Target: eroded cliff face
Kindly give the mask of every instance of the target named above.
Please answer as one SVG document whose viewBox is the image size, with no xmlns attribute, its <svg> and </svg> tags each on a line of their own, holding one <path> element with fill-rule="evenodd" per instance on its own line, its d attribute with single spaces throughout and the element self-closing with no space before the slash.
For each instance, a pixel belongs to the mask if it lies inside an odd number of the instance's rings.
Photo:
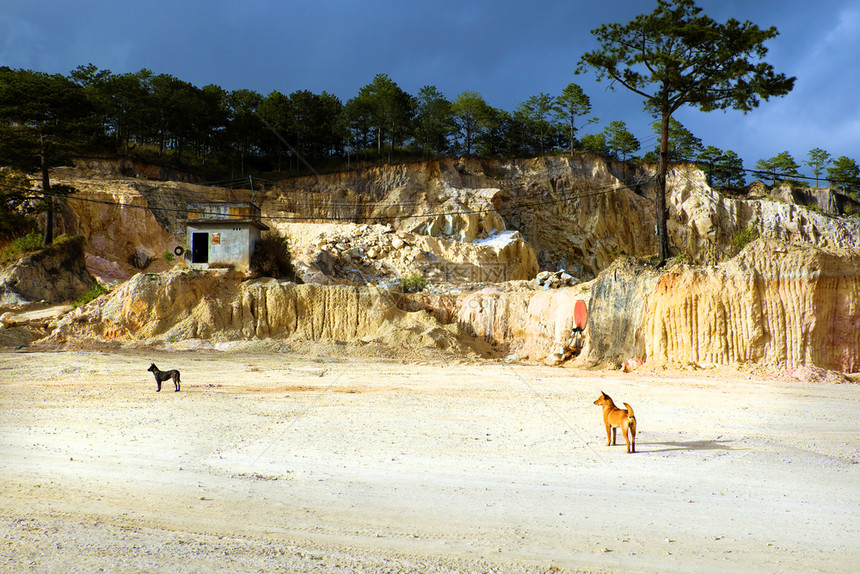
<svg viewBox="0 0 860 574">
<path fill-rule="evenodd" d="M 652 267 L 644 265 L 630 258 L 622 258 L 617 260 L 592 283 L 591 296 L 588 300 L 589 311 L 586 344 L 579 361 L 621 365 L 623 361 L 633 358 L 644 358 L 645 352 L 644 328 L 646 316 L 646 304 L 660 274 Z"/>
<path fill-rule="evenodd" d="M 484 176 L 474 177 L 463 160 L 443 160 L 403 164 L 318 176 L 287 179 L 262 195 L 262 212 L 275 220 L 282 218 L 287 221 L 316 222 L 338 220 L 362 223 L 384 222 L 401 231 L 437 236 L 468 242 L 485 232 L 504 229 L 503 219 L 497 211 L 499 190 L 493 181 Z"/>
<path fill-rule="evenodd" d="M 502 161 L 470 159 L 445 159 L 285 180 L 264 190 L 228 190 L 178 182 L 165 182 L 119 177 L 134 166 L 119 166 L 96 179 L 91 170 L 58 169 L 54 179 L 80 188 L 79 200 L 65 200 L 63 231 L 86 235 L 88 255 L 118 264 L 128 276 L 139 270 L 161 271 L 160 255 L 184 244 L 184 220 L 187 204 L 203 197 L 258 202 L 266 224 L 290 237 L 295 255 L 308 266 L 309 275 L 320 270 L 313 264 L 325 244 L 325 232 L 333 249 L 355 225 L 385 226 L 396 232 L 435 240 L 415 239 L 412 246 L 447 264 L 507 265 L 511 271 L 504 278 L 520 278 L 535 268 L 527 251 L 532 249 L 538 269 L 564 269 L 583 282 L 595 277 L 620 255 L 646 259 L 656 252 L 654 229 L 654 166 L 635 166 L 586 155 Z M 733 237 L 740 231 L 753 226 L 761 237 L 826 248 L 850 248 L 860 246 L 860 223 L 857 218 L 838 217 L 797 204 L 790 191 L 752 192 L 745 198 L 723 196 L 707 186 L 704 174 L 693 165 L 671 165 L 667 182 L 670 246 L 692 263 L 712 264 L 736 255 Z M 356 267 L 329 279 L 371 283 L 396 273 L 414 273 L 433 260 L 415 261 L 418 254 L 405 251 L 364 270 Z M 486 260 L 472 245 L 502 233 L 517 231 L 523 240 L 506 254 Z M 833 204 L 833 194 L 818 201 Z M 374 272 L 387 266 L 390 272 Z"/>
<path fill-rule="evenodd" d="M 263 339 L 338 342 L 345 344 L 375 344 L 394 349 L 426 349 L 470 357 L 499 357 L 510 354 L 520 359 L 556 364 L 568 356 L 573 326 L 573 306 L 577 300 L 587 298 L 587 286 L 535 292 L 520 281 L 508 289 L 488 288 L 476 292 L 455 294 L 402 294 L 375 287 L 338 285 L 297 284 L 273 279 L 246 280 L 242 273 L 219 270 L 202 272 L 176 269 L 166 273 L 139 273 L 114 291 L 56 321 L 42 344 L 68 344 L 73 342 L 92 341 L 127 344 L 177 343 L 192 340 L 219 342 L 259 340 Z"/>
<path fill-rule="evenodd" d="M 263 337 L 289 336 L 296 333 L 313 340 L 322 338 L 348 340 L 374 332 L 386 321 L 392 307 L 385 291 L 344 286 L 297 285 L 293 283 L 268 280 L 246 281 L 243 274 L 224 271 L 200 272 L 176 269 L 170 272 L 159 274 L 139 273 L 100 302 L 65 322 L 62 327 L 70 334 L 118 340 L 159 340 L 200 338 L 218 340 L 230 340 Z"/>
<path fill-rule="evenodd" d="M 272 225 L 287 227 L 297 217 L 320 223 L 322 217 L 361 218 L 371 223 L 382 220 L 399 231 L 468 243 L 502 230 L 516 230 L 535 251 L 540 269 L 564 269 L 581 280 L 592 279 L 620 255 L 646 259 L 656 252 L 654 208 L 656 187 L 654 166 L 634 166 L 587 154 L 574 156 L 498 161 L 472 159 L 451 159 L 383 167 L 370 170 L 285 181 L 264 197 L 263 212 L 272 216 Z M 779 189 L 763 194 L 750 193 L 748 197 L 728 197 L 709 188 L 704 173 L 693 165 L 675 163 L 669 171 L 667 185 L 668 228 L 671 248 L 692 263 L 711 264 L 733 257 L 737 252 L 733 239 L 738 232 L 753 226 L 761 237 L 826 248 L 847 248 L 860 246 L 860 224 L 857 218 L 836 217 L 820 207 L 812 210 L 798 203 L 791 193 Z M 834 203 L 833 194 L 823 194 L 817 205 Z"/>
<path fill-rule="evenodd" d="M 806 365 L 849 372 L 860 372 L 860 252 L 801 247 L 770 240 L 758 240 L 729 262 L 709 267 L 678 265 L 662 272 L 629 259 L 619 260 L 593 282 L 560 289 L 531 289 L 528 282 L 511 282 L 473 292 L 401 294 L 377 287 L 309 284 L 301 285 L 270 279 L 247 281 L 241 273 L 177 270 L 161 274 L 138 274 L 120 288 L 61 319 L 45 342 L 56 343 L 92 339 L 125 343 L 205 339 L 211 341 L 270 339 L 342 342 L 352 344 L 378 343 L 391 348 L 427 348 L 471 356 L 514 356 L 519 359 L 557 364 L 570 358 L 574 345 L 574 306 L 579 299 L 587 302 L 590 312 L 583 349 L 575 364 L 618 365 L 635 358 L 652 367 L 754 365 L 778 368 Z"/>
<path fill-rule="evenodd" d="M 589 301 L 591 284 L 582 284 L 561 289 L 544 289 L 536 291 L 524 282 L 514 282 L 508 285 L 488 287 L 468 293 L 450 294 L 421 293 L 397 296 L 397 307 L 409 311 L 425 311 L 441 324 L 457 326 L 459 332 L 491 346 L 500 355 L 510 359 L 559 364 L 572 357 L 574 349 L 574 321 L 573 308 L 578 300 Z"/>
<path fill-rule="evenodd" d="M 535 252 L 538 265 L 545 268 L 565 268 L 579 278 L 592 278 L 620 252 L 646 256 L 653 251 L 653 239 L 648 229 L 653 227 L 653 214 L 648 215 L 651 202 L 637 185 L 629 185 L 614 175 L 609 164 L 601 158 L 584 155 L 572 159 L 563 157 L 503 162 L 472 159 L 450 159 L 402 165 L 321 177 L 295 179 L 284 182 L 263 201 L 263 211 L 271 216 L 273 225 L 286 227 L 299 216 L 317 224 L 323 217 L 362 218 L 370 222 L 383 220 L 398 231 L 468 244 L 505 231 L 518 231 Z M 646 176 L 631 174 L 634 179 Z"/>
<path fill-rule="evenodd" d="M 838 217 L 819 208 L 811 209 L 796 203 L 789 187 L 778 188 L 770 192 L 758 185 L 744 198 L 733 198 L 720 194 L 707 186 L 704 173 L 691 165 L 681 165 L 669 170 L 667 185 L 670 216 L 667 223 L 673 245 L 693 263 L 712 264 L 729 258 L 738 253 L 732 239 L 737 233 L 751 227 L 757 230 L 761 237 L 822 248 L 848 248 L 860 246 L 860 222 L 857 218 Z M 820 193 L 820 203 L 834 207 L 833 194 Z"/>
<path fill-rule="evenodd" d="M 736 258 L 714 270 L 672 273 L 662 276 L 650 298 L 646 318 L 646 361 L 703 364 L 741 364 L 790 365 L 811 364 L 824 368 L 853 372 L 860 369 L 860 254 L 855 252 L 839 253 L 762 242 L 749 247 Z"/>
<path fill-rule="evenodd" d="M 163 252 L 172 253 L 177 245 L 184 245 L 185 226 L 181 223 L 188 204 L 208 189 L 193 185 L 168 182 L 151 182 L 134 179 L 90 178 L 87 173 L 65 168 L 52 173 L 52 181 L 74 186 L 78 191 L 73 197 L 62 201 L 59 225 L 62 232 L 83 235 L 86 239 L 87 265 L 91 272 L 106 283 L 113 284 L 127 280 L 139 270 L 162 271 L 170 267 L 163 259 Z"/>
<path fill-rule="evenodd" d="M 493 355 L 493 349 L 461 334 L 455 325 L 443 325 L 423 311 L 407 312 L 397 307 L 395 297 L 386 290 L 361 286 L 298 284 L 273 279 L 245 280 L 244 274 L 222 270 L 200 272 L 175 268 L 167 273 L 153 274 L 140 273 L 112 292 L 62 318 L 42 344 L 65 344 L 74 341 L 110 341 L 122 344 L 184 341 L 202 339 L 211 342 L 220 342 L 270 339 L 336 342 L 358 344 L 378 343 L 389 348 L 431 349 L 475 357 Z"/>
<path fill-rule="evenodd" d="M 828 251 L 812 247 L 801 247 L 771 240 L 752 243 L 737 257 L 718 266 L 708 267 L 679 266 L 662 273 L 640 268 L 619 266 L 609 269 L 596 281 L 592 291 L 590 333 L 583 360 L 594 361 L 640 359 L 651 365 L 749 365 L 782 366 L 813 365 L 823 368 L 851 372 L 860 371 L 860 252 L 853 250 Z"/>
</svg>

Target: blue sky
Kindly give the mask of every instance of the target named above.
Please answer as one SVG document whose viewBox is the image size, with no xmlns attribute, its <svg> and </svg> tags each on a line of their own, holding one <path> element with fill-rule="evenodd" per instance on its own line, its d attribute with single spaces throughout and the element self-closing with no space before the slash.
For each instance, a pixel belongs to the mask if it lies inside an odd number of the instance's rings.
<svg viewBox="0 0 860 574">
<path fill-rule="evenodd" d="M 653 119 L 642 110 L 641 100 L 620 87 L 610 90 L 591 75 L 576 76 L 572 73 L 581 54 L 597 47 L 590 31 L 604 23 L 629 21 L 638 14 L 652 11 L 656 3 L 649 0 L 580 1 L 576 0 L 214 0 L 141 0 L 135 3 L 118 0 L 4 0 L 0 16 L 0 65 L 66 74 L 79 65 L 90 63 L 118 74 L 145 69 L 173 75 L 199 86 L 215 84 L 229 90 L 248 88 L 266 95 L 275 89 L 286 94 L 297 90 L 326 91 L 346 102 L 381 72 L 415 96 L 424 85 L 435 85 L 451 100 L 464 91 L 478 91 L 490 105 L 510 111 L 531 96 L 543 92 L 558 95 L 570 81 L 580 84 L 592 100 L 593 112 L 601 121 L 585 131 L 598 131 L 613 120 L 623 120 L 648 150 L 654 146 Z M 781 35 L 765 44 L 770 49 L 766 59 L 778 72 L 797 77 L 795 89 L 786 97 L 771 99 L 749 114 L 680 110 L 674 116 L 708 145 L 735 150 L 750 168 L 756 161 L 788 150 L 800 164 L 813 146 L 860 160 L 860 0 L 699 0 L 698 5 L 715 20 L 747 19 L 762 27 L 776 26 Z"/>
</svg>

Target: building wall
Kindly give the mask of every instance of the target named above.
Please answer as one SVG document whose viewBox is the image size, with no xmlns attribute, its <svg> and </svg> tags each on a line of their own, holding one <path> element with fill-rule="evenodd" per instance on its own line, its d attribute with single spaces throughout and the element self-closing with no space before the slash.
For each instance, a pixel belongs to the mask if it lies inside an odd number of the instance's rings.
<svg viewBox="0 0 860 574">
<path fill-rule="evenodd" d="M 204 269 L 209 267 L 230 265 L 238 269 L 248 269 L 250 265 L 250 258 L 256 243 L 260 238 L 260 228 L 247 224 L 232 224 L 228 221 L 221 223 L 194 224 L 189 221 L 187 228 L 187 244 L 186 249 L 191 267 Z M 194 236 L 197 232 L 207 234 L 208 257 L 206 261 L 198 261 L 194 251 Z"/>
</svg>

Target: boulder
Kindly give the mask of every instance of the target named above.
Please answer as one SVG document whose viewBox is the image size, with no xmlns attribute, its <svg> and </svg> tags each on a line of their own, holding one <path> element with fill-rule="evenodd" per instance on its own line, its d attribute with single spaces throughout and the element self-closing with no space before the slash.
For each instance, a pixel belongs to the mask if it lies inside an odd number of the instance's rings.
<svg viewBox="0 0 860 574">
<path fill-rule="evenodd" d="M 0 272 L 0 290 L 2 290 L 2 302 L 6 305 L 19 305 L 31 302 L 60 303 L 73 301 L 93 286 L 97 282 L 87 269 L 84 247 L 84 238 L 80 236 L 61 236 L 49 247 L 26 256 L 10 267 Z"/>
</svg>

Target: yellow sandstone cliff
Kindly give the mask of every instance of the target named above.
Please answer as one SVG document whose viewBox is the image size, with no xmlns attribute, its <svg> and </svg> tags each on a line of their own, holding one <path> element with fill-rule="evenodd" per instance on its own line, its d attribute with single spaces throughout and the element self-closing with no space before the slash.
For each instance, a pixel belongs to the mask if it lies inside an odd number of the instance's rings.
<svg viewBox="0 0 860 574">
<path fill-rule="evenodd" d="M 583 360 L 622 362 L 633 357 L 652 365 L 761 365 L 785 367 L 807 364 L 851 373 L 860 370 L 860 250 L 831 251 L 770 241 L 756 241 L 735 258 L 717 266 L 707 267 L 678 266 L 662 273 L 620 262 L 602 274 L 592 289 L 589 336 Z"/>
</svg>

